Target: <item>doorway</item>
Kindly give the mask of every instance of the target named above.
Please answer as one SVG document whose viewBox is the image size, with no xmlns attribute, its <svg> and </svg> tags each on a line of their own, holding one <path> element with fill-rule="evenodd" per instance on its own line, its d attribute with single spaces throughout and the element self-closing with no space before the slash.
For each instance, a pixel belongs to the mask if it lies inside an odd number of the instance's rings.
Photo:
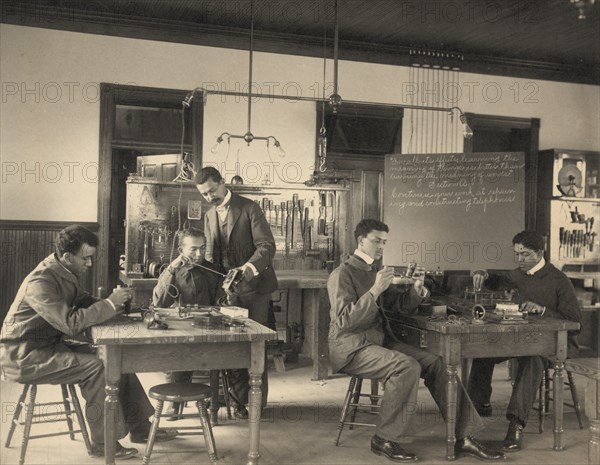
<svg viewBox="0 0 600 465">
<path fill-rule="evenodd" d="M 119 258 L 125 251 L 126 180 L 132 174 L 137 174 L 140 158 L 166 154 L 179 154 L 183 151 L 190 154 L 190 158 L 196 167 L 201 166 L 202 127 L 202 106 L 200 98 L 193 99 L 189 108 L 183 106 L 182 101 L 186 98 L 187 92 L 180 90 L 101 84 L 100 133 L 98 220 L 100 225 L 99 236 L 98 258 L 94 271 L 94 286 L 104 286 L 106 290 L 113 289 L 119 282 Z"/>
<path fill-rule="evenodd" d="M 520 118 L 466 113 L 467 122 L 473 131 L 473 138 L 464 140 L 464 152 L 524 152 L 525 156 L 525 229 L 535 229 L 536 223 L 536 208 L 537 162 L 538 158 L 540 118 Z"/>
</svg>

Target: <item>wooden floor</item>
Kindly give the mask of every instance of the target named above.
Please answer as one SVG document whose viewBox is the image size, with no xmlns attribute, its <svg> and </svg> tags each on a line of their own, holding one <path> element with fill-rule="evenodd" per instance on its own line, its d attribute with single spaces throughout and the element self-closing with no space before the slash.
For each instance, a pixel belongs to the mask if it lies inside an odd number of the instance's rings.
<svg viewBox="0 0 600 465">
<path fill-rule="evenodd" d="M 365 427 L 343 432 L 339 448 L 333 445 L 337 420 L 348 382 L 346 375 L 322 381 L 310 381 L 311 369 L 308 360 L 301 359 L 297 364 L 286 364 L 286 373 L 277 373 L 271 368 L 269 403 L 261 423 L 261 464 L 342 465 L 383 464 L 394 463 L 370 453 L 369 444 L 374 429 Z M 538 433 L 537 413 L 530 419 L 525 436 L 526 450 L 508 455 L 505 463 L 524 465 L 587 465 L 587 449 L 588 431 L 579 429 L 575 415 L 571 408 L 565 406 L 564 427 L 564 452 L 553 452 L 552 415 L 546 418 L 546 431 L 542 434 Z M 414 436 L 407 439 L 405 447 L 419 456 L 419 463 L 424 465 L 445 464 L 444 424 L 428 391 L 421 382 L 419 393 L 419 413 L 415 422 Z M 70 441 L 67 435 L 30 441 L 25 464 L 102 464 L 103 460 L 88 457 L 81 439 Z M 220 464 L 244 464 L 248 443 L 248 429 L 245 421 L 227 420 L 223 408 L 220 412 L 221 423 L 214 431 Z M 493 394 L 494 416 L 485 420 L 486 427 L 477 437 L 491 445 L 498 445 L 506 432 L 507 423 L 504 414 L 510 391 L 506 365 L 500 365 L 496 368 Z M 209 463 L 202 438 L 187 436 L 170 442 L 158 444 L 152 458 L 155 464 L 200 464 Z M 7 465 L 18 463 L 21 434 L 16 432 L 11 448 L 4 448 L 11 413 L 22 386 L 11 383 L 1 382 L 0 386 L 2 413 L 0 428 L 2 443 L 0 463 Z M 164 378 L 159 374 L 145 374 L 140 377 L 146 387 L 163 382 Z M 59 394 L 52 387 L 40 388 L 39 398 L 50 400 L 48 394 Z M 580 401 L 583 405 L 583 378 L 576 376 L 575 381 L 579 387 Z M 455 463 L 480 463 L 476 458 L 458 458 Z M 142 447 L 139 456 L 125 463 L 141 463 Z M 192 420 L 165 424 L 184 425 Z M 368 422 L 373 419 L 366 413 L 364 419 Z M 123 440 L 121 444 L 129 446 L 128 440 Z"/>
</svg>

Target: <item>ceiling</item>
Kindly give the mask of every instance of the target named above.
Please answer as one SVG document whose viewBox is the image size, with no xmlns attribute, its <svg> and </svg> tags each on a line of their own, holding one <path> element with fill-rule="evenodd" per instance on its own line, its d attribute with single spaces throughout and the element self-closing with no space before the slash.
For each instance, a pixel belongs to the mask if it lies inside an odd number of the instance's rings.
<svg viewBox="0 0 600 465">
<path fill-rule="evenodd" d="M 578 19 L 578 10 L 567 0 L 406 0 L 338 0 L 340 59 L 385 63 L 409 66 L 416 63 L 457 67 L 467 72 L 600 84 L 600 1 L 580 0 L 588 5 L 586 19 Z M 2 22 L 7 23 L 102 34 L 243 49 L 249 48 L 250 0 L 54 0 L 18 1 L 2 0 Z M 322 57 L 325 24 L 329 38 L 328 53 L 331 57 L 335 21 L 334 0 L 254 0 L 255 50 L 298 55 Z"/>
</svg>

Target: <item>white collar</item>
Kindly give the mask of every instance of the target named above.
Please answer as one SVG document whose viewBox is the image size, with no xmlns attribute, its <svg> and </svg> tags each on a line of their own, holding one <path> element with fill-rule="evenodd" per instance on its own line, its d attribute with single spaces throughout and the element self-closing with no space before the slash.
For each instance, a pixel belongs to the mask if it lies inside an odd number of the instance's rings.
<svg viewBox="0 0 600 465">
<path fill-rule="evenodd" d="M 374 259 L 367 254 L 363 252 L 358 249 L 357 248 L 354 252 L 354 254 L 365 261 L 368 265 L 372 265 L 374 261 Z"/>
<path fill-rule="evenodd" d="M 217 206 L 217 209 L 223 210 L 229 207 L 229 203 L 232 195 L 230 190 L 227 190 L 227 193 L 222 203 Z"/>
<path fill-rule="evenodd" d="M 541 269 L 542 269 L 545 264 L 546 263 L 544 258 L 542 257 L 540 261 L 533 267 L 529 270 L 527 272 L 528 275 L 532 275 Z"/>
</svg>

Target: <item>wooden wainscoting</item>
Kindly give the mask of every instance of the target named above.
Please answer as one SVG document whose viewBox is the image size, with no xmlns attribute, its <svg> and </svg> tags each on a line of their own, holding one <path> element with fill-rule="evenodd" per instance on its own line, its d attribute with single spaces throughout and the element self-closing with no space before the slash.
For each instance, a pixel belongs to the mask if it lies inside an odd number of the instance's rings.
<svg viewBox="0 0 600 465">
<path fill-rule="evenodd" d="M 3 321 L 23 280 L 37 265 L 44 258 L 54 251 L 54 242 L 57 232 L 74 223 L 68 222 L 40 222 L 16 220 L 1 220 L 0 226 L 0 316 Z M 93 271 L 82 278 L 81 284 L 88 292 L 93 292 L 95 279 Z M 78 223 L 97 233 L 100 226 L 96 223 Z"/>
</svg>

